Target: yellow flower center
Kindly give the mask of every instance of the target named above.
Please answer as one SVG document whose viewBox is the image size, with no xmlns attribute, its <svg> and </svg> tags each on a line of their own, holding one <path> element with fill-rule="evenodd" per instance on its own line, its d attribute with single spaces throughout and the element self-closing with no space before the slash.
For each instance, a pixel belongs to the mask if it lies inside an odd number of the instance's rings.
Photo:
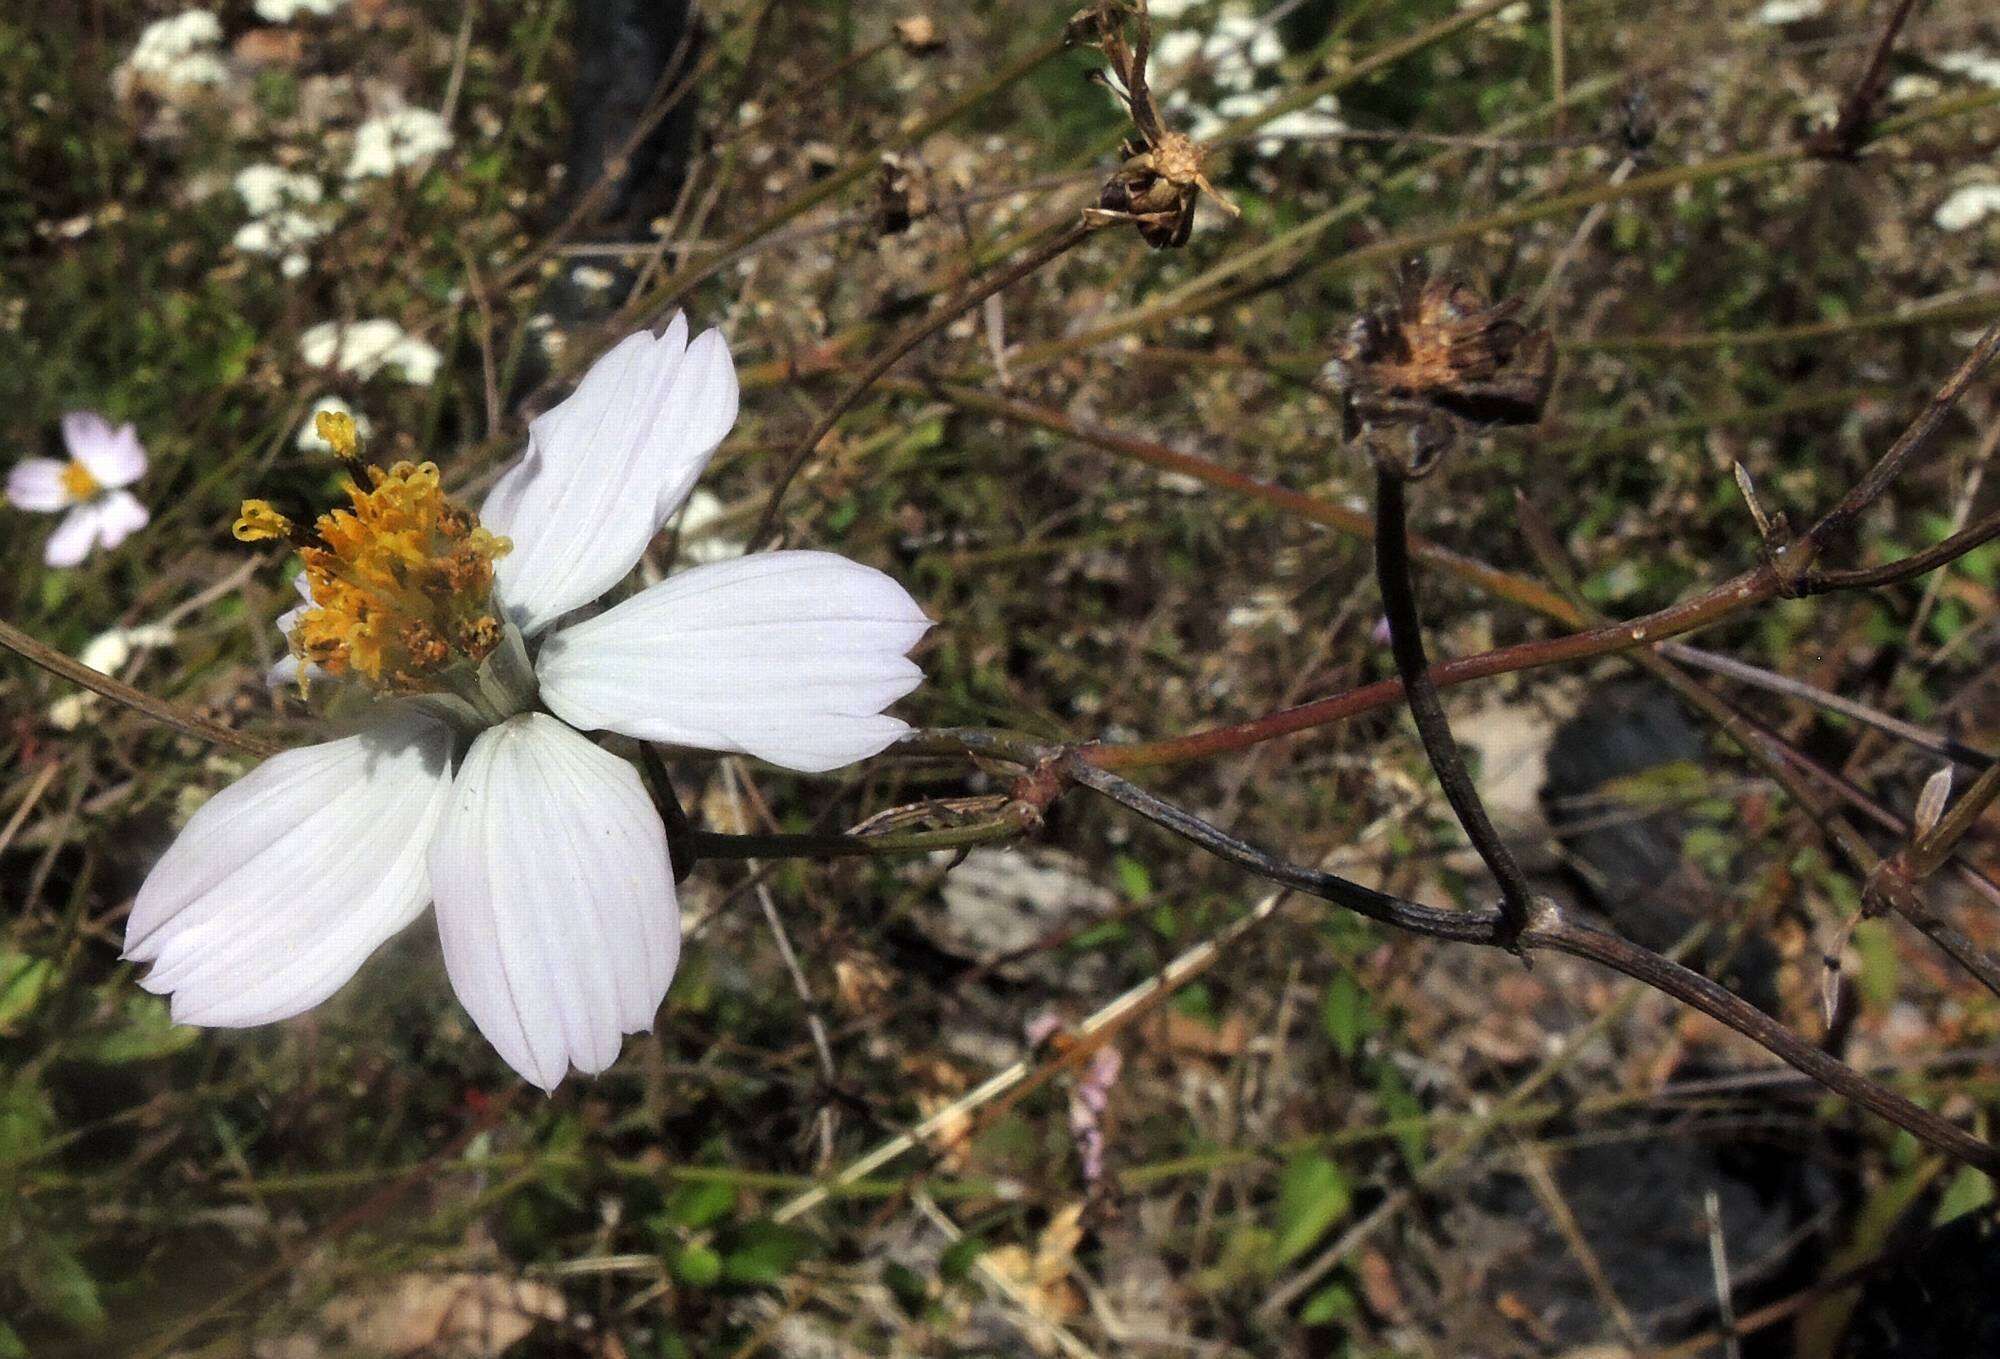
<svg viewBox="0 0 2000 1359">
<path fill-rule="evenodd" d="M 321 514 L 310 535 L 297 534 L 292 524 L 266 502 L 246 500 L 234 534 L 247 541 L 290 535 L 300 542 L 313 604 L 290 633 L 293 653 L 337 677 L 358 677 L 396 692 L 423 693 L 446 687 L 449 670 L 482 661 L 502 640 L 502 626 L 492 607 L 493 564 L 512 544 L 481 526 L 473 513 L 451 502 L 441 490 L 436 464 L 399 462 L 386 471 L 374 466 L 359 467 L 347 490 L 351 506 Z"/>
<path fill-rule="evenodd" d="M 73 500 L 86 500 L 93 496 L 102 488 L 95 476 L 80 462 L 72 460 L 62 471 L 61 480 L 63 488 Z"/>
</svg>

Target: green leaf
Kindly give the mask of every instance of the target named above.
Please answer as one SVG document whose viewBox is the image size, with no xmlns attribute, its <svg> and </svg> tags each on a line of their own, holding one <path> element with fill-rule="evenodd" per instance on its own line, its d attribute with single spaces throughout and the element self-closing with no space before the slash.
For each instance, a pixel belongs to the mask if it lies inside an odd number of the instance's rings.
<svg viewBox="0 0 2000 1359">
<path fill-rule="evenodd" d="M 1346 1216 L 1351 1206 L 1352 1194 L 1348 1177 L 1333 1160 L 1311 1152 L 1295 1159 L 1286 1169 L 1280 1188 L 1276 1219 L 1275 1259 L 1281 1267 L 1303 1255 L 1336 1223 Z"/>
<path fill-rule="evenodd" d="M 987 1243 L 982 1237 L 967 1235 L 949 1245 L 941 1254 L 939 1264 L 939 1277 L 947 1284 L 961 1283 L 969 1274 L 978 1257 L 988 1249 Z"/>
<path fill-rule="evenodd" d="M 921 1315 L 928 1301 L 928 1284 L 924 1276 L 908 1266 L 891 1260 L 882 1267 L 882 1280 L 907 1315 L 914 1317 Z"/>
<path fill-rule="evenodd" d="M 1316 1292 L 1304 1305 L 1299 1316 L 1300 1323 L 1307 1326 L 1322 1326 L 1338 1322 L 1352 1321 L 1359 1316 L 1359 1305 L 1351 1290 L 1342 1284 L 1333 1284 Z"/>
<path fill-rule="evenodd" d="M 80 1261 L 66 1246 L 47 1240 L 21 1271 L 21 1283 L 38 1307 L 78 1330 L 92 1330 L 102 1327 L 107 1320 L 96 1284 Z"/>
<path fill-rule="evenodd" d="M 1991 1178 L 1986 1174 L 1968 1166 L 1960 1169 L 1942 1194 L 1933 1219 L 1933 1226 L 1941 1226 L 1957 1218 L 1985 1207 L 1994 1200 L 1994 1187 Z"/>
<path fill-rule="evenodd" d="M 1870 1012 L 1881 1013 L 1892 1007 L 1899 992 L 1899 960 L 1893 929 L 1886 920 L 1864 920 L 1855 927 L 1851 938 L 1861 961 L 1855 979 L 1857 990 Z"/>
<path fill-rule="evenodd" d="M 1327 990 L 1322 1015 L 1326 1030 L 1337 1051 L 1350 1062 L 1357 1054 L 1362 1039 L 1371 1027 L 1368 1000 L 1357 981 L 1343 972 L 1334 978 Z"/>
<path fill-rule="evenodd" d="M 1428 1158 L 1428 1129 L 1423 1107 L 1395 1067 L 1384 1064 L 1377 1073 L 1376 1094 L 1385 1115 L 1395 1126 L 1395 1133 L 1407 1163 L 1413 1171 L 1419 1170 Z"/>
<path fill-rule="evenodd" d="M 30 1073 L 22 1072 L 0 1089 L 0 1167 L 23 1162 L 38 1151 L 45 1143 L 53 1117 L 45 1095 Z"/>
<path fill-rule="evenodd" d="M 702 1229 L 729 1215 L 736 1208 L 737 1188 L 723 1179 L 692 1181 L 684 1184 L 671 1195 L 665 1207 L 665 1216 L 678 1226 L 691 1230 Z"/>
<path fill-rule="evenodd" d="M 1120 855 L 1114 862 L 1121 890 L 1127 899 L 1135 903 L 1143 903 L 1149 899 L 1154 889 L 1150 875 L 1144 865 L 1130 856 Z"/>
<path fill-rule="evenodd" d="M 12 951 L 0 951 L 0 1032 L 6 1031 L 11 1025 L 31 1012 L 48 991 L 57 974 L 55 966 L 51 961 Z"/>
<path fill-rule="evenodd" d="M 766 1221 L 748 1224 L 736 1235 L 723 1261 L 723 1276 L 728 1282 L 741 1285 L 772 1285 L 782 1281 L 795 1265 L 813 1253 L 815 1246 L 813 1239 L 803 1231 L 776 1223 Z"/>
<path fill-rule="evenodd" d="M 724 1270 L 722 1258 L 710 1246 L 699 1244 L 687 1244 L 673 1255 L 671 1265 L 674 1275 L 689 1286 L 704 1289 L 714 1286 L 722 1277 Z"/>
<path fill-rule="evenodd" d="M 0 1320 L 0 1359 L 27 1359 L 28 1351 L 18 1335 L 4 1320 Z"/>
<path fill-rule="evenodd" d="M 134 994 L 126 999 L 122 1012 L 122 1025 L 109 1031 L 85 1036 L 66 1049 L 66 1055 L 76 1060 L 107 1065 L 118 1065 L 161 1058 L 187 1048 L 198 1039 L 196 1028 L 174 1024 L 165 1000 L 152 995 Z"/>
</svg>

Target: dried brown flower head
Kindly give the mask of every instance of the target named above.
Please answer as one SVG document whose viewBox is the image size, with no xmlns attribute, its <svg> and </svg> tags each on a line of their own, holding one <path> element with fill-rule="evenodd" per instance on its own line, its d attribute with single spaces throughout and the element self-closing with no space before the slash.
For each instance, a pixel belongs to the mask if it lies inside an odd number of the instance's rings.
<svg viewBox="0 0 2000 1359">
<path fill-rule="evenodd" d="M 1233 216 L 1239 212 L 1207 179 L 1203 167 L 1207 149 L 1183 133 L 1167 128 L 1146 79 L 1151 27 L 1144 0 L 1101 0 L 1072 18 L 1065 32 L 1069 43 L 1098 47 L 1106 56 L 1111 72 L 1097 74 L 1127 108 L 1137 134 L 1124 142 L 1123 163 L 1104 186 L 1094 215 L 1102 219 L 1131 221 L 1145 242 L 1154 249 L 1182 247 L 1190 237 L 1197 202 L 1204 191 Z M 1126 41 L 1126 22 L 1133 21 L 1133 39 Z"/>
<path fill-rule="evenodd" d="M 1458 425 L 1525 425 L 1539 420 L 1554 379 L 1554 347 L 1547 330 L 1531 330 L 1517 319 L 1518 298 L 1489 304 L 1481 291 L 1451 276 L 1431 276 L 1421 261 L 1411 261 L 1400 270 L 1395 299 L 1358 315 L 1328 369 L 1343 391 L 1344 422 L 1349 439 L 1366 438 L 1377 461 L 1387 457 L 1413 477 L 1427 472 L 1458 435 Z"/>
</svg>

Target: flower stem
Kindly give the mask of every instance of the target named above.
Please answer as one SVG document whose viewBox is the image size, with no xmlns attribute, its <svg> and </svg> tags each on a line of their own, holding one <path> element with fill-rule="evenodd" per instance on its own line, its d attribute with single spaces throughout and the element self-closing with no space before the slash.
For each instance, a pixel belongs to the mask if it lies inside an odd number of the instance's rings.
<svg viewBox="0 0 2000 1359">
<path fill-rule="evenodd" d="M 1403 682 L 1406 698 L 1428 758 L 1450 805 L 1474 847 L 1497 880 L 1501 890 L 1501 943 L 1516 949 L 1530 918 L 1535 896 L 1523 870 L 1491 822 L 1457 746 L 1430 670 L 1421 632 L 1421 620 L 1410 563 L 1406 523 L 1406 481 L 1395 470 L 1382 466 L 1377 472 L 1377 526 L 1375 548 L 1378 582 L 1389 626 L 1392 653 Z"/>
</svg>

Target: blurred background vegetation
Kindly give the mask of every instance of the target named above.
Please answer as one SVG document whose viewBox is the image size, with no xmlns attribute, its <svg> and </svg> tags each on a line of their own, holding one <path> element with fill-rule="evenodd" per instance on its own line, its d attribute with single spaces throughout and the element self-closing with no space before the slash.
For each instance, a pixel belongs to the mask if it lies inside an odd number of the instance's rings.
<svg viewBox="0 0 2000 1359">
<path fill-rule="evenodd" d="M 0 673 L 0 1354 L 1387 1354 L 1709 1353 L 1729 1313 L 1759 1319 L 1746 1354 L 1913 1354 L 1927 1290 L 1991 1299 L 1990 1188 L 1781 1075 L 1730 1037 L 1579 963 L 1456 952 L 1295 901 L 1120 1036 L 1103 1119 L 1106 1177 L 1086 1177 L 1067 1076 L 977 1111 L 815 1210 L 776 1220 L 781 1205 L 1137 983 L 1249 910 L 1258 885 L 1147 827 L 1065 801 L 1026 845 L 933 859 L 702 865 L 682 889 L 688 948 L 656 1033 L 546 1100 L 513 1078 L 455 1008 L 427 927 L 411 929 L 312 1016 L 251 1032 L 176 1029 L 117 956 L 131 893 L 191 809 L 246 766 L 8 657 Z M 1891 6 L 1852 0 L 1685 4 L 1204 0 L 1156 5 L 1155 81 L 1242 219 L 1204 208 L 1182 252 L 1107 230 L 929 342 L 846 417 L 786 499 L 785 537 L 892 570 L 939 621 L 907 718 L 1069 739 L 1156 739 L 1391 675 L 1364 542 L 978 401 L 1001 394 L 1344 505 L 1369 486 L 1316 375 L 1352 318 L 1414 253 L 1539 306 L 1563 360 L 1543 424 L 1482 439 L 1417 495 L 1416 527 L 1464 553 L 1534 577 L 1515 492 L 1555 524 L 1593 602 L 1620 615 L 1653 609 L 1757 560 L 1732 464 L 1798 522 L 1831 504 L 1907 422 L 2000 305 L 2000 22 L 1977 0 L 1920 4 L 1890 59 L 1875 135 L 1852 164 L 1798 150 L 1852 88 Z M 1060 50 L 1064 5 L 728 0 L 702 7 L 682 105 L 614 194 L 584 193 L 622 145 L 604 91 L 652 92 L 661 67 L 609 47 L 574 0 L 240 0 L 196 22 L 159 3 L 0 8 L 0 450 L 53 456 L 62 413 L 91 408 L 140 430 L 150 525 L 72 571 L 42 564 L 49 519 L 0 508 L 0 617 L 145 689 L 279 739 L 304 739 L 306 707 L 261 685 L 287 575 L 227 534 L 246 493 L 324 503 L 335 470 L 298 438 L 322 398 L 345 401 L 387 454 L 436 459 L 456 485 L 480 488 L 564 385 L 616 336 L 677 306 L 728 333 L 745 381 L 744 416 L 650 571 L 740 551 L 789 449 L 896 325 L 1095 200 L 1125 126 L 1085 51 Z M 1704 922 L 1762 1004 L 1818 1035 L 1822 948 L 1859 902 L 1808 817 L 1615 662 L 1493 681 L 1452 697 L 1498 810 L 1555 889 L 1637 931 Z M 1252 839 L 1431 902 L 1487 893 L 1400 713 L 1376 715 L 1156 776 L 1183 802 Z M 1992 748 L 1995 566 L 1983 549 L 1935 578 L 1870 596 L 1778 603 L 1701 643 Z M 1877 920 L 1854 931 L 1845 1055 L 1963 1121 L 1994 1107 L 1999 1009 L 1910 930 Z M 890 806 L 1001 790 L 977 769 L 892 759 L 818 780 L 732 762 L 675 769 L 712 828 L 840 828 Z M 1864 529 L 1856 561 L 1884 560 L 1938 539 L 1993 498 L 1983 476 L 2000 437 L 1989 380 Z M 1666 845 L 1675 898 L 1618 916 L 1620 854 L 1554 829 L 1544 774 L 1570 771 L 1578 719 L 1642 715 L 1566 784 Z M 1808 706 L 1731 689 L 1791 741 L 1905 811 L 1934 763 Z M 1425 604 L 1442 654 L 1551 634 L 1552 625 L 1449 576 L 1428 577 Z M 344 350 L 325 323 L 370 323 L 371 351 Z M 1620 184 L 1601 210 L 1563 199 Z"/>
</svg>

